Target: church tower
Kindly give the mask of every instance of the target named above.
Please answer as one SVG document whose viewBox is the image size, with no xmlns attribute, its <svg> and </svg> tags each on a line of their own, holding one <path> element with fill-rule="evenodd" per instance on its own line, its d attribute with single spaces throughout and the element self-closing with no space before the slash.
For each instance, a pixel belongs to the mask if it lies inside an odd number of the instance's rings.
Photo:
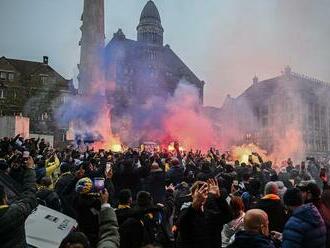
<svg viewBox="0 0 330 248">
<path fill-rule="evenodd" d="M 138 26 L 137 27 L 137 40 L 143 42 L 160 46 L 164 45 L 163 44 L 163 34 L 164 30 L 161 24 L 161 21 L 160 16 L 158 10 L 156 6 L 152 0 L 149 0 L 143 9 L 140 17 L 140 21 Z"/>
<path fill-rule="evenodd" d="M 88 94 L 93 87 L 99 80 L 103 80 L 102 67 L 102 61 L 104 45 L 105 36 L 104 27 L 104 0 L 84 0 L 84 7 L 82 17 L 82 25 L 81 27 L 82 37 L 79 43 L 81 47 L 80 56 L 80 64 L 78 65 L 79 73 L 78 79 L 79 81 L 79 85 L 78 92 L 81 94 Z"/>
</svg>

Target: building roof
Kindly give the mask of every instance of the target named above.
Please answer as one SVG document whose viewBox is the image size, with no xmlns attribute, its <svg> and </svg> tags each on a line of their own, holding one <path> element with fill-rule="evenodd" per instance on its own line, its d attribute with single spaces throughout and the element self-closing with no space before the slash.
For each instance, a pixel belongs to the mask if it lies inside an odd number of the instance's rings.
<svg viewBox="0 0 330 248">
<path fill-rule="evenodd" d="M 152 0 L 149 0 L 145 6 L 144 7 L 141 13 L 140 20 L 141 22 L 144 19 L 149 18 L 158 20 L 159 22 L 161 21 L 159 12 L 155 4 Z"/>
<path fill-rule="evenodd" d="M 61 80 L 67 80 L 63 77 L 50 66 L 49 65 L 42 62 L 30 61 L 25 60 L 13 59 L 7 58 L 3 56 L 2 58 L 6 59 L 11 65 L 15 67 L 18 72 L 24 75 L 29 75 L 33 74 L 42 68 L 46 68 L 45 67 L 52 72 Z"/>
<path fill-rule="evenodd" d="M 330 84 L 317 79 L 313 78 L 300 74 L 294 72 L 288 71 L 279 76 L 269 79 L 254 83 L 248 88 L 240 95 L 231 102 L 245 101 L 246 99 L 250 99 L 250 101 L 260 102 L 259 100 L 267 99 L 271 98 L 274 94 L 283 94 L 289 97 L 293 96 L 293 94 L 302 96 L 305 102 L 309 102 L 318 101 L 319 97 L 323 95 L 330 95 Z"/>
<path fill-rule="evenodd" d="M 114 34 L 113 38 L 107 45 L 105 50 L 106 62 L 107 66 L 117 61 L 121 61 L 131 66 L 141 67 L 143 65 L 147 64 L 146 57 L 143 55 L 143 51 L 147 50 L 147 48 L 155 49 L 154 45 L 143 42 L 135 41 L 127 38 L 123 35 Z M 192 71 L 175 53 L 168 45 L 156 48 L 160 55 L 158 59 L 160 65 L 162 70 L 166 70 L 171 73 L 175 73 L 175 76 L 181 77 L 185 76 L 186 80 L 198 86 L 203 86 L 204 82 L 199 79 Z"/>
</svg>

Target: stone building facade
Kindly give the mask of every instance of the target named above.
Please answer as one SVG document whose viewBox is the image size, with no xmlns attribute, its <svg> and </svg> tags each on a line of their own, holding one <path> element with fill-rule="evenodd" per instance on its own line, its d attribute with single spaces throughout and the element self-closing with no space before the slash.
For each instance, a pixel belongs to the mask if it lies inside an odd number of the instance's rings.
<svg viewBox="0 0 330 248">
<path fill-rule="evenodd" d="M 55 135 L 55 143 L 63 140 L 65 136 L 65 129 L 58 128 L 54 119 L 54 109 L 65 101 L 69 95 L 73 93 L 74 88 L 71 80 L 66 80 L 48 64 L 48 57 L 44 55 L 42 62 L 38 62 L 14 59 L 3 57 L 0 58 L 0 115 L 5 116 L 9 116 L 16 115 L 25 116 L 30 118 L 30 133 L 47 134 Z"/>
<path fill-rule="evenodd" d="M 157 8 L 153 1 L 149 0 L 142 11 L 137 29 L 137 40 L 128 39 L 120 28 L 105 48 L 105 62 L 106 80 L 115 82 L 121 100 L 129 103 L 135 100 L 145 102 L 149 97 L 154 96 L 166 97 L 173 94 L 180 80 L 184 80 L 188 83 L 195 86 L 199 92 L 200 102 L 203 103 L 203 88 L 205 83 L 199 79 L 168 45 L 163 45 L 163 36 L 164 30 L 161 23 L 161 19 Z"/>
<path fill-rule="evenodd" d="M 288 149 L 296 141 L 295 148 L 300 155 L 309 156 L 321 156 L 330 154 L 330 84 L 298 73 L 292 72 L 290 67 L 286 67 L 280 76 L 259 82 L 257 77 L 254 77 L 252 85 L 242 94 L 236 98 L 228 96 L 219 112 L 219 116 L 221 131 L 221 138 L 230 144 L 255 143 L 270 152 L 280 149 Z"/>
</svg>

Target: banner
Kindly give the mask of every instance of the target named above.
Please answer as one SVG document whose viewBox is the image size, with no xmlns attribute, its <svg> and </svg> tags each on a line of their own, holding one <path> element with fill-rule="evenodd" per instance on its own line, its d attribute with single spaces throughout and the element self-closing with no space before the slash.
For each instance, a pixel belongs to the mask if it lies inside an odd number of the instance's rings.
<svg viewBox="0 0 330 248">
<path fill-rule="evenodd" d="M 71 231 L 73 229 L 77 227 L 77 223 L 76 220 L 61 213 L 41 205 L 38 205 L 37 209 L 28 217 L 25 223 L 26 239 L 28 244 L 38 248 L 58 248 L 61 242 Z"/>
</svg>

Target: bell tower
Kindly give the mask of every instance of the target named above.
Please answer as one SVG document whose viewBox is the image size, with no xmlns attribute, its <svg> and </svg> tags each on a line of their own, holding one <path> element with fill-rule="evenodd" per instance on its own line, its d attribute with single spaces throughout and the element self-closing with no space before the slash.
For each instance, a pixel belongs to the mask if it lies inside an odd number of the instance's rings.
<svg viewBox="0 0 330 248">
<path fill-rule="evenodd" d="M 149 0 L 143 9 L 140 17 L 140 21 L 138 26 L 137 27 L 137 40 L 139 41 L 161 46 L 163 45 L 163 34 L 164 30 L 161 24 L 161 21 L 160 16 L 158 10 L 156 6 L 152 0 Z"/>
</svg>

